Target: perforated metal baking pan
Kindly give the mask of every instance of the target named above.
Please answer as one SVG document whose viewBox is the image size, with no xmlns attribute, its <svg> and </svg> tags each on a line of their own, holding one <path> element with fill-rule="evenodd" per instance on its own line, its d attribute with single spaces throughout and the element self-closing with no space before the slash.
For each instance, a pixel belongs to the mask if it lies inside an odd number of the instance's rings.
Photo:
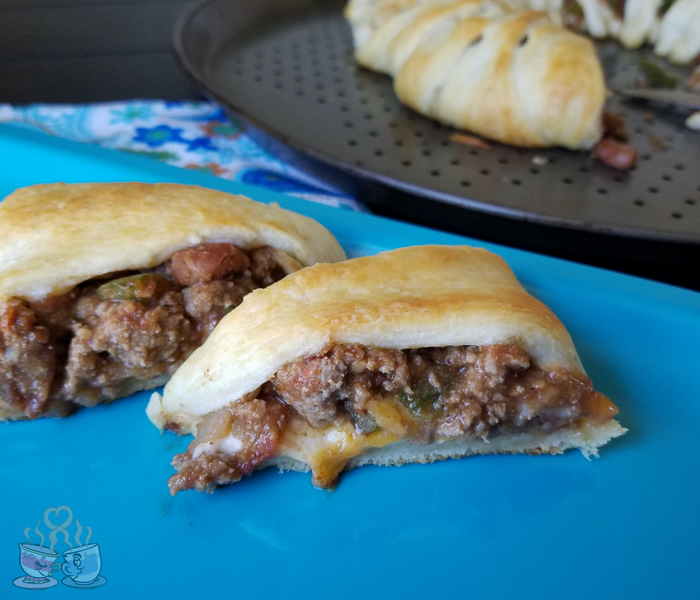
<svg viewBox="0 0 700 600">
<path fill-rule="evenodd" d="M 588 153 L 558 149 L 538 150 L 520 149 L 490 142 L 488 150 L 467 146 L 452 140 L 453 130 L 403 107 L 394 96 L 390 78 L 359 68 L 353 59 L 350 29 L 342 17 L 343 0 L 282 0 L 213 0 L 194 6 L 181 17 L 175 35 L 176 50 L 183 67 L 213 96 L 270 134 L 312 156 L 360 175 L 416 195 L 489 213 L 546 224 L 645 238 L 700 243 L 700 134 L 684 128 L 685 110 L 610 99 L 608 109 L 625 115 L 632 142 L 641 157 L 635 171 L 623 174 L 595 161 Z M 652 51 L 628 52 L 612 42 L 599 45 L 610 87 L 631 85 L 640 59 Z M 689 69 L 669 67 L 680 77 L 687 77 Z"/>
</svg>

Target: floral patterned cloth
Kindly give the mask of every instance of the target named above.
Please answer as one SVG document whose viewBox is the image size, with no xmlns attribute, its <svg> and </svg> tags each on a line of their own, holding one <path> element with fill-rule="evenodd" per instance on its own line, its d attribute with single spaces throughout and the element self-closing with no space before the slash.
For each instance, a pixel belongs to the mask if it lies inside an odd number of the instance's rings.
<svg viewBox="0 0 700 600">
<path fill-rule="evenodd" d="M 349 181 L 336 173 L 323 171 L 324 178 L 308 171 L 260 143 L 261 134 L 228 117 L 221 107 L 211 102 L 128 101 L 85 105 L 62 105 L 38 104 L 20 107 L 0 104 L 0 122 L 10 122 L 75 141 L 89 143 L 155 159 L 172 165 L 213 174 L 223 178 L 261 187 L 329 205 L 357 211 L 365 209 L 353 198 Z"/>
</svg>

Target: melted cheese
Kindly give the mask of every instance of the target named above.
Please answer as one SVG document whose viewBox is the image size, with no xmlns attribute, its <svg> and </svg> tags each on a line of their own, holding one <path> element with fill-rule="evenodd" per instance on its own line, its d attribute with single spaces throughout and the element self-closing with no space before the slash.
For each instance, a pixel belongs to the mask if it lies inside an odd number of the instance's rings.
<svg viewBox="0 0 700 600">
<path fill-rule="evenodd" d="M 381 428 L 371 433 L 358 433 L 353 423 L 348 420 L 339 420 L 321 429 L 313 427 L 300 417 L 294 417 L 285 428 L 280 445 L 280 453 L 291 458 L 302 461 L 309 465 L 312 471 L 312 482 L 315 486 L 325 488 L 332 487 L 339 474 L 344 468 L 349 460 L 364 453 L 369 448 L 382 447 L 402 439 L 408 435 L 411 429 L 410 424 L 404 414 L 392 404 L 387 402 L 371 401 L 370 412 Z"/>
</svg>

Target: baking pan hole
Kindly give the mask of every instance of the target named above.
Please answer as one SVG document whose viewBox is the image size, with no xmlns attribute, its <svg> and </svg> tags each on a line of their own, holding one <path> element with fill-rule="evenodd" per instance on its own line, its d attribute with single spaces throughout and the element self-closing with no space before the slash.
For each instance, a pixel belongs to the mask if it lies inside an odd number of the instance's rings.
<svg viewBox="0 0 700 600">
<path fill-rule="evenodd" d="M 683 217 L 682 213 L 674 212 L 673 214 L 672 212 L 672 217 L 676 219 L 680 219 Z"/>
<path fill-rule="evenodd" d="M 387 105 L 386 104 L 383 108 L 384 112 L 391 112 L 392 110 L 391 106 Z"/>
<path fill-rule="evenodd" d="M 635 133 L 639 134 L 643 134 L 644 132 L 643 128 L 639 127 L 636 127 L 635 129 Z"/>
<path fill-rule="evenodd" d="M 581 172 L 588 173 L 589 171 L 589 167 L 585 165 L 581 165 L 579 168 L 580 173 Z"/>
<path fill-rule="evenodd" d="M 263 78 L 260 76 L 256 76 L 254 79 L 254 81 L 259 83 L 263 81 Z"/>
<path fill-rule="evenodd" d="M 346 121 L 344 124 L 345 127 L 348 128 L 352 128 L 354 125 L 352 121 Z"/>
<path fill-rule="evenodd" d="M 420 131 L 415 131 L 414 133 L 415 137 L 419 137 L 417 138 L 423 137 L 423 133 Z"/>
<path fill-rule="evenodd" d="M 318 103 L 321 104 L 325 104 L 326 102 L 326 101 L 325 97 L 319 97 L 317 100 Z"/>
<path fill-rule="evenodd" d="M 534 168 L 534 167 L 530 169 L 530 173 L 536 175 L 540 173 L 540 170 L 538 168 Z"/>
<path fill-rule="evenodd" d="M 473 156 L 478 156 L 479 154 L 478 150 L 474 149 L 470 149 L 469 153 Z"/>
<path fill-rule="evenodd" d="M 521 180 L 517 179 L 513 179 L 511 183 L 514 185 L 519 186 L 522 184 Z"/>
<path fill-rule="evenodd" d="M 645 154 L 640 157 L 644 160 L 651 160 L 652 156 L 651 154 Z"/>
<path fill-rule="evenodd" d="M 640 207 L 645 205 L 645 203 L 643 200 L 639 199 L 633 201 L 636 206 L 640 206 Z"/>
<path fill-rule="evenodd" d="M 363 167 L 364 165 L 363 161 L 359 160 L 356 160 L 355 163 L 356 166 L 359 167 Z"/>
<path fill-rule="evenodd" d="M 621 175 L 615 175 L 614 174 L 613 179 L 615 182 L 622 182 L 624 181 L 624 177 Z"/>
<path fill-rule="evenodd" d="M 452 159 L 451 162 L 452 165 L 457 166 L 460 164 L 459 160 L 455 159 Z"/>
<path fill-rule="evenodd" d="M 341 98 L 345 97 L 345 92 L 341 90 L 338 90 L 336 94 L 337 96 Z"/>
<path fill-rule="evenodd" d="M 322 83 L 319 83 L 315 86 L 317 90 L 323 90 L 325 87 L 326 86 Z"/>
<path fill-rule="evenodd" d="M 374 152 L 375 156 L 376 156 L 380 157 L 384 155 L 384 152 L 381 150 L 377 150 Z"/>
<path fill-rule="evenodd" d="M 399 147 L 403 147 L 404 146 L 404 142 L 402 140 L 399 140 L 395 141 L 395 146 Z"/>
<path fill-rule="evenodd" d="M 659 191 L 657 187 L 652 186 L 648 188 L 648 191 L 651 193 L 658 193 L 658 191 Z"/>
<path fill-rule="evenodd" d="M 440 176 L 440 171 L 438 170 L 433 170 L 432 172 L 431 170 L 431 175 L 434 176 Z"/>
<path fill-rule="evenodd" d="M 363 104 L 367 104 L 368 100 L 365 98 L 361 98 L 359 101 L 359 103 L 365 105 Z"/>
<path fill-rule="evenodd" d="M 686 199 L 685 202 L 687 205 L 691 205 L 691 206 L 696 204 L 696 201 L 692 199 Z"/>
<path fill-rule="evenodd" d="M 484 175 L 488 175 L 490 174 L 490 170 L 488 169 L 481 169 L 480 172 L 480 174 Z"/>
<path fill-rule="evenodd" d="M 402 165 L 405 166 L 411 166 L 411 164 L 412 164 L 410 160 L 404 160 L 403 162 L 402 160 Z"/>
<path fill-rule="evenodd" d="M 441 142 L 441 146 L 445 147 L 449 146 L 449 142 L 448 140 L 444 140 Z"/>
<path fill-rule="evenodd" d="M 563 178 L 562 182 L 563 181 L 566 184 L 572 184 L 573 182 L 573 180 L 571 178 L 567 177 L 568 178 Z"/>
<path fill-rule="evenodd" d="M 370 113 L 366 113 L 364 116 L 365 120 L 371 120 L 373 119 L 373 115 Z"/>
<path fill-rule="evenodd" d="M 422 155 L 427 157 L 432 155 L 431 151 L 429 150 L 424 150 L 422 153 Z"/>
<path fill-rule="evenodd" d="M 348 106 L 346 105 L 341 105 L 340 110 L 343 112 L 348 112 L 349 110 Z"/>
<path fill-rule="evenodd" d="M 508 159 L 504 158 L 500 158 L 498 162 L 501 164 L 506 165 L 509 163 Z"/>
<path fill-rule="evenodd" d="M 294 81 L 297 83 L 303 83 L 303 77 L 299 76 L 295 76 Z"/>
<path fill-rule="evenodd" d="M 390 129 L 391 128 L 395 128 L 397 127 L 397 123 L 393 122 L 389 124 Z"/>
<path fill-rule="evenodd" d="M 662 176 L 662 180 L 665 181 L 671 181 L 672 179 L 671 175 L 665 174 Z"/>
<path fill-rule="evenodd" d="M 598 193 L 602 195 L 606 195 L 608 192 L 609 191 L 605 188 L 599 188 L 597 191 Z"/>
<path fill-rule="evenodd" d="M 461 186 L 464 187 L 468 187 L 472 184 L 469 183 L 471 182 L 467 180 L 462 180 L 460 183 Z"/>
<path fill-rule="evenodd" d="M 684 170 L 684 165 L 679 163 L 674 166 L 675 169 L 680 171 Z"/>
<path fill-rule="evenodd" d="M 368 134 L 371 137 L 376 137 L 378 136 L 378 132 L 376 131 L 369 131 Z"/>
<path fill-rule="evenodd" d="M 357 141 L 355 140 L 350 140 L 347 142 L 349 146 L 355 146 L 357 145 Z"/>
<path fill-rule="evenodd" d="M 298 90 L 294 93 L 299 97 L 303 97 L 304 95 L 304 91 L 302 90 Z"/>
</svg>

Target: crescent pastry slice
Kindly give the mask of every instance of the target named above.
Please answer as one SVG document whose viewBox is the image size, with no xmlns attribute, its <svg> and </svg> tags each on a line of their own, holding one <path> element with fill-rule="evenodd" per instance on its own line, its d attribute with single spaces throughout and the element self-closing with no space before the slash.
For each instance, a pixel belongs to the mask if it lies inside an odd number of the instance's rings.
<svg viewBox="0 0 700 600">
<path fill-rule="evenodd" d="M 344 260 L 344 253 L 333 236 L 320 224 L 308 218 L 245 198 L 199 187 L 168 184 L 117 183 L 113 184 L 39 185 L 18 190 L 0 203 L 0 420 L 67 415 L 82 406 L 91 406 L 163 384 L 196 347 L 200 346 L 220 319 L 250 292 L 267 286 L 289 273 L 318 262 Z"/>
<path fill-rule="evenodd" d="M 211 490 L 214 486 L 234 482 L 256 469 L 266 467 L 313 472 L 313 484 L 331 488 L 341 471 L 366 464 L 397 465 L 489 453 L 557 454 L 572 447 L 595 456 L 598 447 L 626 431 L 613 419 L 618 408 L 593 388 L 582 367 L 568 332 L 553 313 L 523 289 L 503 260 L 485 250 L 468 247 L 425 246 L 406 248 L 334 264 L 318 265 L 292 274 L 273 286 L 250 294 L 237 309 L 223 319 L 206 343 L 189 358 L 166 386 L 163 395 L 153 394 L 146 412 L 158 428 L 197 435 L 186 451 L 172 461 L 178 472 L 168 482 L 172 493 L 186 489 Z"/>
<path fill-rule="evenodd" d="M 700 0 L 676 0 L 662 17 L 655 48 L 655 53 L 668 58 L 672 62 L 682 64 L 691 63 L 700 57 Z"/>
<path fill-rule="evenodd" d="M 663 4 L 663 0 L 627 0 L 624 3 L 624 16 L 618 32 L 617 36 L 621 43 L 627 48 L 636 49 L 653 38 L 655 31 L 659 25 L 659 12 Z"/>
<path fill-rule="evenodd" d="M 558 25 L 544 13 L 513 10 L 513 2 L 490 0 L 379 1 L 371 4 L 372 10 L 361 0 L 352 0 L 346 13 L 355 33 L 356 58 L 361 65 L 394 76 L 394 89 L 402 103 L 443 123 L 509 144 L 533 147 L 562 146 L 573 149 L 589 149 L 600 140 L 605 88 L 602 70 L 590 41 Z"/>
</svg>

